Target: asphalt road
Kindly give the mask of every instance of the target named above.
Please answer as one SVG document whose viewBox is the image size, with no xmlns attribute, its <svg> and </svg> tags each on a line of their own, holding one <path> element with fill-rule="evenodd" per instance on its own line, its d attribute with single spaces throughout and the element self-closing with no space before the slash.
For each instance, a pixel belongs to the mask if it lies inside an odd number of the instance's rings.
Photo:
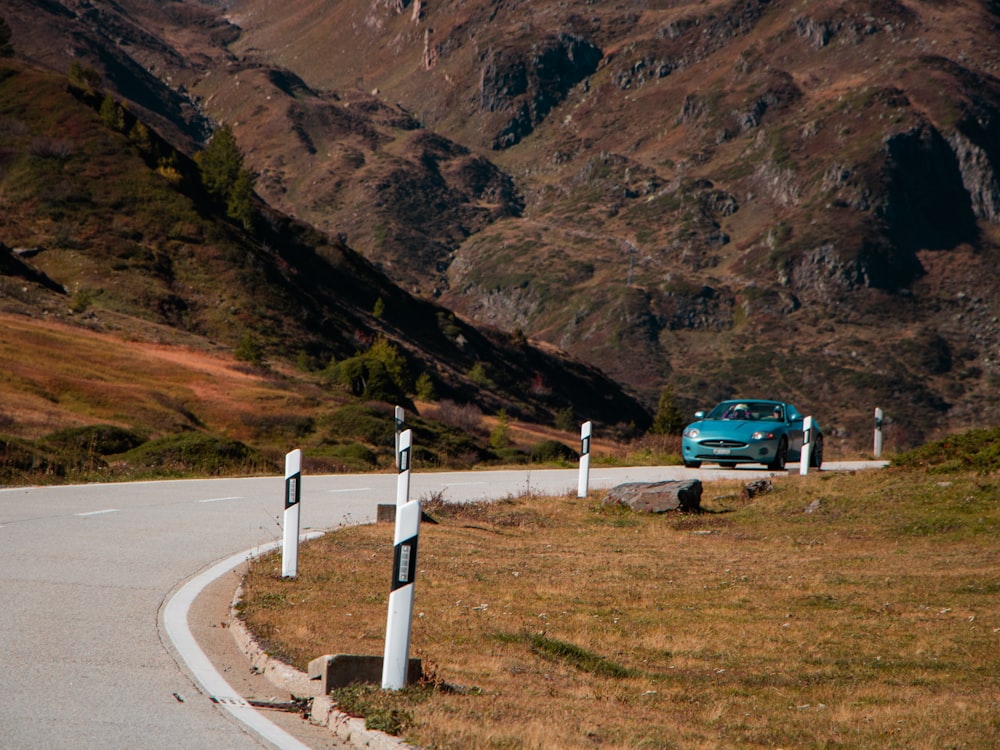
<svg viewBox="0 0 1000 750">
<path fill-rule="evenodd" d="M 170 749 L 205 750 L 287 747 L 239 720 L 238 713 L 209 699 L 219 693 L 191 666 L 189 644 L 173 642 L 177 636 L 164 620 L 183 621 L 184 596 L 198 580 L 216 577 L 249 554 L 280 541 L 284 477 L 0 489 L 0 747 L 4 750 Z M 303 477 L 301 523 L 303 532 L 373 521 L 378 503 L 395 503 L 396 474 Z M 577 493 L 577 470 L 514 471 L 412 474 L 410 497 L 416 499 L 441 494 L 452 502 L 519 495 L 529 491 L 550 494 Z M 708 466 L 700 470 L 649 467 L 591 470 L 589 486 L 591 492 L 625 482 L 697 477 L 705 481 L 736 476 L 747 480 L 772 473 L 748 469 L 722 470 Z M 828 468 L 866 468 L 877 464 L 830 464 Z"/>
</svg>

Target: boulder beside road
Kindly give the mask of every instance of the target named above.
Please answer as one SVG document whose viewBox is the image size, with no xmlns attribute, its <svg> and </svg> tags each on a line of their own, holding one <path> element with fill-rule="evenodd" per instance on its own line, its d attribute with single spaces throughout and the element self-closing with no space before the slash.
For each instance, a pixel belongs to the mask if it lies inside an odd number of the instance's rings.
<svg viewBox="0 0 1000 750">
<path fill-rule="evenodd" d="M 626 505 L 634 510 L 649 513 L 663 513 L 671 511 L 692 512 L 699 512 L 702 493 L 702 482 L 696 478 L 684 480 L 668 480 L 648 483 L 640 482 L 626 483 L 611 487 L 603 503 Z"/>
</svg>

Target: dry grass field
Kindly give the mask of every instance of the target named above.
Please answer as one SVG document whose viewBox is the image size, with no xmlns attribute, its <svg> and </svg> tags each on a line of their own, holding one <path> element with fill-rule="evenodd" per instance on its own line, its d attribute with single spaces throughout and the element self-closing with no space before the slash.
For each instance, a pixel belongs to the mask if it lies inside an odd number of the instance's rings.
<svg viewBox="0 0 1000 750">
<path fill-rule="evenodd" d="M 490 504 L 460 506 L 425 497 L 425 512 L 438 523 L 422 523 L 410 654 L 423 660 L 426 680 L 397 693 L 361 686 L 337 691 L 338 705 L 425 748 L 712 748 L 724 747 L 985 748 L 1000 746 L 1000 484 L 995 471 L 935 473 L 919 466 L 861 474 L 827 472 L 776 479 L 772 492 L 748 500 L 740 483 L 706 484 L 702 514 L 649 516 L 602 504 L 602 497 L 516 497 Z M 393 547 L 391 524 L 343 528 L 302 546 L 298 580 L 281 580 L 279 557 L 260 559 L 246 579 L 241 615 L 273 652 L 303 670 L 309 660 L 324 653 L 382 654 Z"/>
</svg>

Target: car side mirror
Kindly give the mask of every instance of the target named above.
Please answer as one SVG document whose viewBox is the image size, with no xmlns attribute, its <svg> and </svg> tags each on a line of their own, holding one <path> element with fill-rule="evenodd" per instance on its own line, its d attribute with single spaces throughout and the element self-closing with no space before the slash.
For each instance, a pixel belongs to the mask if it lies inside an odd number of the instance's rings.
<svg viewBox="0 0 1000 750">
<path fill-rule="evenodd" d="M 694 417 L 698 419 L 702 419 L 705 415 L 705 412 L 701 410 L 694 412 Z"/>
</svg>

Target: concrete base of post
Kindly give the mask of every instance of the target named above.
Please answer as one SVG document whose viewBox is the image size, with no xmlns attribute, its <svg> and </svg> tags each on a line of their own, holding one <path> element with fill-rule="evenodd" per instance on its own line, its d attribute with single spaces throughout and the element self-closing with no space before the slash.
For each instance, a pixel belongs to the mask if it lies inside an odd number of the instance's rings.
<svg viewBox="0 0 1000 750">
<path fill-rule="evenodd" d="M 383 656 L 374 656 L 337 654 L 318 657 L 309 662 L 308 673 L 310 680 L 321 680 L 322 689 L 320 694 L 325 695 L 332 689 L 359 683 L 367 683 L 380 684 L 382 680 Z M 422 676 L 422 663 L 420 659 L 410 658 L 407 665 L 407 684 L 416 684 Z"/>
</svg>

